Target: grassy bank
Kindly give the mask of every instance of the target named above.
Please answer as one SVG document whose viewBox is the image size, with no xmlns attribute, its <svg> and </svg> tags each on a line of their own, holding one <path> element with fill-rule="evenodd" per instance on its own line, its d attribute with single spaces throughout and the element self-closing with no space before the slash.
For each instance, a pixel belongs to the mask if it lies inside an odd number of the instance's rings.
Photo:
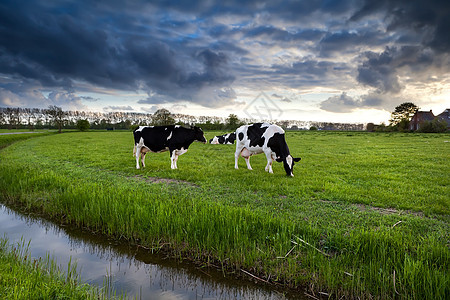
<svg viewBox="0 0 450 300">
<path fill-rule="evenodd" d="M 303 157 L 294 170 L 295 178 L 287 178 L 281 164 L 274 165 L 274 174 L 264 173 L 265 159 L 263 155 L 252 157 L 253 172 L 246 169 L 244 161 L 240 159 L 240 170 L 234 170 L 234 146 L 193 144 L 188 152 L 178 160 L 178 170 L 170 170 L 169 153 L 148 154 L 145 170 L 135 170 L 135 161 L 132 155 L 133 140 L 131 132 L 88 132 L 46 136 L 17 143 L 0 151 L 0 188 L 2 201 L 19 203 L 33 210 L 39 210 L 62 222 L 82 226 L 155 249 L 163 247 L 177 255 L 220 265 L 230 271 L 244 270 L 271 282 L 299 288 L 305 287 L 316 294 L 320 291 L 335 297 L 442 299 L 449 293 L 449 211 L 450 153 L 449 134 L 437 135 L 316 132 L 288 133 L 287 140 L 293 155 Z M 161 181 L 156 178 L 174 179 Z"/>
<path fill-rule="evenodd" d="M 0 149 L 1 149 L 10 145 L 15 142 L 22 140 L 28 139 L 34 137 L 53 134 L 56 132 L 52 131 L 38 131 L 31 133 L 26 132 L 21 130 L 8 130 L 0 129 Z"/>
<path fill-rule="evenodd" d="M 80 284 L 75 265 L 68 265 L 66 270 L 62 270 L 52 258 L 48 255 L 44 258 L 31 258 L 25 243 L 13 245 L 8 243 L 8 239 L 2 238 L 0 240 L 0 299 L 106 299 L 98 289 L 93 288 L 86 284 Z"/>
</svg>

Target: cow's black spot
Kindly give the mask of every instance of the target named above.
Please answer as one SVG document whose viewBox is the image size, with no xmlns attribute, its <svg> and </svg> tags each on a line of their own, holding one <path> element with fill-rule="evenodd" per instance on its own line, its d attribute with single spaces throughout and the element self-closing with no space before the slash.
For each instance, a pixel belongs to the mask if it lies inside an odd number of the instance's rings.
<svg viewBox="0 0 450 300">
<path fill-rule="evenodd" d="M 238 136 L 240 141 L 242 141 L 244 137 L 244 135 L 241 131 Z"/>
<path fill-rule="evenodd" d="M 266 138 L 262 137 L 268 127 L 263 127 L 262 129 L 262 123 L 256 123 L 248 127 L 247 131 L 247 135 L 250 142 L 250 146 L 256 147 L 257 146 L 262 147 L 264 144 L 265 139 Z"/>
<path fill-rule="evenodd" d="M 280 162 L 286 158 L 290 153 L 289 149 L 285 140 L 285 134 L 277 133 L 276 133 L 270 138 L 269 139 L 267 145 L 272 151 L 276 153 L 276 155 L 279 159 L 276 160 Z"/>
<path fill-rule="evenodd" d="M 229 141 L 232 145 L 236 139 L 236 135 L 233 131 L 233 133 L 231 133 L 228 139 L 228 143 Z"/>
</svg>

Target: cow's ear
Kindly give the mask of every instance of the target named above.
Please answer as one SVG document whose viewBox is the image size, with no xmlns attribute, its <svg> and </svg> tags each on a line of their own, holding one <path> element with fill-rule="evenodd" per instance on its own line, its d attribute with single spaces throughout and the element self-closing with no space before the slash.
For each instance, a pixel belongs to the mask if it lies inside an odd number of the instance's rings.
<svg viewBox="0 0 450 300">
<path fill-rule="evenodd" d="M 296 162 L 298 162 L 302 159 L 300 158 L 294 158 L 292 159 Z"/>
<path fill-rule="evenodd" d="M 282 158 L 278 157 L 276 159 L 277 162 L 281 162 L 284 160 Z"/>
</svg>

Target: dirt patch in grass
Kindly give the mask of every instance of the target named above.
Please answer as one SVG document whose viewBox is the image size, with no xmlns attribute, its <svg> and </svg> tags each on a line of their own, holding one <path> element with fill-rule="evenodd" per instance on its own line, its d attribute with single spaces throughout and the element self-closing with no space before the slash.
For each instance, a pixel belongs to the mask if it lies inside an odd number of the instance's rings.
<svg viewBox="0 0 450 300">
<path fill-rule="evenodd" d="M 425 217 L 425 215 L 423 212 L 419 212 L 410 210 L 401 210 L 393 208 L 384 208 L 372 206 L 364 204 L 351 204 L 351 206 L 353 206 L 357 208 L 362 211 L 375 211 L 381 214 L 386 215 L 396 214 L 398 215 L 407 214 L 416 216 L 421 217 Z M 323 200 L 319 200 L 325 203 L 331 203 L 340 204 L 340 202 L 336 201 Z"/>
<path fill-rule="evenodd" d="M 407 214 L 416 216 L 421 217 L 425 217 L 424 213 L 415 211 L 407 210 L 400 210 L 393 208 L 383 208 L 377 207 L 361 204 L 353 204 L 361 210 L 364 211 L 368 210 L 372 211 L 376 211 L 380 213 L 381 214 L 389 215 L 390 214 L 399 214 L 397 215 L 403 214 Z"/>
<path fill-rule="evenodd" d="M 156 183 L 175 184 L 181 184 L 188 185 L 194 187 L 199 187 L 199 186 L 191 182 L 187 181 L 174 179 L 166 178 L 152 177 L 139 175 L 135 175 L 135 176 L 129 178 L 133 178 L 138 180 L 142 180 L 148 183 Z"/>
</svg>

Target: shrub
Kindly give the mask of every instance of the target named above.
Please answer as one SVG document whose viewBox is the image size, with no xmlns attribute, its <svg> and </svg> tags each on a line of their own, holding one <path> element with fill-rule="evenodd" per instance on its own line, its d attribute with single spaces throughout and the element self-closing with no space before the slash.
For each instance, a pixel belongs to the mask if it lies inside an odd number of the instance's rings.
<svg viewBox="0 0 450 300">
<path fill-rule="evenodd" d="M 90 128 L 90 124 L 88 120 L 78 120 L 76 124 L 76 128 L 81 131 L 86 131 Z"/>
<path fill-rule="evenodd" d="M 447 123 L 443 120 L 441 120 L 437 118 L 436 118 L 432 121 L 425 121 L 421 124 L 419 129 L 417 130 L 418 132 L 429 133 L 439 133 L 446 132 L 447 130 Z"/>
</svg>

